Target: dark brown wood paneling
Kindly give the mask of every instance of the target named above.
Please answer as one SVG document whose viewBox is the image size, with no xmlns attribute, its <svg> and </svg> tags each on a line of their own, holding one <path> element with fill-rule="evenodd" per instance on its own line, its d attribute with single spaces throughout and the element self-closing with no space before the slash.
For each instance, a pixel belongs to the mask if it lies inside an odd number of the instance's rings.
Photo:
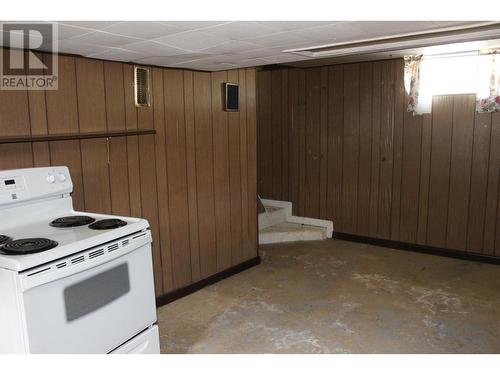
<svg viewBox="0 0 500 375">
<path fill-rule="evenodd" d="M 194 104 L 193 79 L 193 72 L 189 71 L 184 71 L 184 100 L 185 116 L 186 138 L 186 159 L 187 179 L 188 199 L 189 221 L 190 239 L 191 267 L 192 281 L 196 281 L 200 280 L 200 247 L 198 229 L 198 213 L 197 190 L 196 178 L 197 174 L 196 159 L 196 138 L 195 127 Z"/>
<path fill-rule="evenodd" d="M 404 78 L 404 62 L 401 60 L 396 60 L 393 65 L 394 71 L 394 107 L 393 146 L 393 156 L 392 191 L 391 214 L 391 240 L 399 240 L 400 222 L 400 208 L 401 204 L 400 199 L 401 195 L 402 155 L 403 122 L 403 118 Z"/>
<path fill-rule="evenodd" d="M 321 116 L 321 68 L 306 70 L 306 99 L 307 105 L 305 131 L 306 157 L 305 170 L 306 183 L 304 216 L 313 217 L 319 217 L 320 197 L 320 138 Z"/>
<path fill-rule="evenodd" d="M 373 237 L 378 237 L 378 203 L 379 191 L 380 169 L 380 135 L 381 111 L 382 78 L 381 78 L 383 63 L 381 62 L 376 62 L 373 64 L 372 99 L 372 114 L 373 118 L 372 127 L 372 143 L 371 166 L 370 200 L 369 213 L 369 235 Z"/>
<path fill-rule="evenodd" d="M 291 69 L 289 72 L 289 80 L 288 84 L 289 90 L 288 96 L 289 114 L 289 142 L 288 146 L 289 152 L 289 159 L 288 172 L 289 179 L 288 184 L 289 200 L 293 202 L 298 202 L 299 196 L 299 143 L 298 134 L 299 130 L 298 121 L 299 104 L 298 95 L 298 73 L 297 69 Z M 292 208 L 293 214 L 297 214 L 297 207 L 295 204 Z"/>
<path fill-rule="evenodd" d="M 231 264 L 241 263 L 243 260 L 242 225 L 242 211 L 241 213 L 242 203 L 241 169 L 240 154 L 240 112 L 228 112 L 228 149 L 229 167 L 229 184 L 230 192 L 229 196 L 230 212 L 231 254 Z M 238 70 L 233 70 L 228 72 L 228 82 L 239 83 L 239 74 Z"/>
<path fill-rule="evenodd" d="M 117 137 L 109 141 L 109 173 L 111 204 L 111 209 L 113 214 L 122 215 L 130 215 L 128 181 L 127 158 L 127 142 L 126 137 Z M 121 63 L 109 62 L 105 62 L 103 67 L 104 69 L 104 79 L 106 112 L 107 130 L 126 130 L 124 87 L 123 84 L 123 69 Z"/>
<path fill-rule="evenodd" d="M 269 125 L 273 143 L 272 151 L 269 156 L 271 157 L 270 166 L 272 170 L 271 192 L 273 197 L 278 197 L 278 199 L 282 199 L 282 161 L 284 158 L 282 151 L 283 142 L 282 125 L 283 120 L 282 105 L 282 70 L 272 70 L 271 74 L 270 93 L 271 91 L 270 110 L 271 116 Z M 266 103 L 262 105 L 266 107 Z"/>
<path fill-rule="evenodd" d="M 356 231 L 357 221 L 358 178 L 359 168 L 359 122 L 360 118 L 359 105 L 359 64 L 351 64 L 344 67 L 344 109 L 343 154 L 342 204 L 341 202 L 342 226 L 342 231 L 350 233 Z"/>
<path fill-rule="evenodd" d="M 80 58 L 75 58 L 76 68 L 76 81 L 78 104 L 79 129 L 83 132 L 100 131 L 106 131 L 106 120 L 105 97 L 103 70 L 103 61 Z M 84 189 L 85 209 L 94 212 L 111 213 L 111 202 L 108 163 L 108 139 L 86 139 L 80 141 L 81 146 L 82 166 Z"/>
<path fill-rule="evenodd" d="M 442 248 L 446 247 L 446 241 L 450 172 L 451 148 L 453 117 L 453 97 L 447 96 L 436 96 L 433 101 L 432 123 L 431 160 L 431 164 L 429 186 L 429 198 L 428 205 L 429 207 L 427 223 L 427 243 L 433 246 Z"/>
<path fill-rule="evenodd" d="M 357 220 L 356 231 L 362 235 L 369 236 L 370 216 L 369 217 L 370 204 L 371 172 L 372 136 L 372 94 L 373 72 L 373 64 L 361 64 L 359 72 L 359 117 L 359 162 L 358 175 L 357 198 Z"/>
<path fill-rule="evenodd" d="M 167 159 L 166 142 L 165 106 L 164 99 L 164 84 L 163 69 L 152 69 L 152 84 L 153 94 L 152 98 L 154 111 L 153 116 L 156 133 L 155 140 L 155 156 L 157 197 L 158 211 L 159 239 L 161 250 L 162 284 L 164 292 L 174 289 L 173 284 L 173 277 L 172 254 L 170 242 L 170 221 L 169 198 L 167 182 L 167 167 L 166 163 Z"/>
<path fill-rule="evenodd" d="M 257 122 L 256 73 L 255 69 L 246 69 L 246 100 L 247 122 L 248 177 L 248 194 L 249 216 L 249 224 L 248 222 L 250 242 L 249 243 L 248 252 L 245 256 L 245 260 L 251 259 L 258 256 L 257 237 L 258 239 L 257 212 Z"/>
<path fill-rule="evenodd" d="M 420 180 L 419 203 L 419 212 L 417 232 L 417 244 L 421 244 L 423 245 L 427 243 L 427 226 L 429 193 L 429 189 L 431 154 L 432 126 L 432 114 L 426 114 L 422 116 L 422 130 L 421 147 Z"/>
<path fill-rule="evenodd" d="M 282 187 L 282 200 L 289 200 L 289 186 L 288 182 L 289 178 L 289 142 L 290 124 L 289 117 L 290 113 L 288 100 L 289 100 L 288 90 L 289 80 L 289 69 L 284 69 L 282 72 L 282 85 L 281 90 L 282 94 L 281 101 L 281 107 L 282 119 L 281 123 L 282 131 L 281 141 L 282 145 L 282 153 L 283 157 L 281 159 L 282 181 L 281 183 Z"/>
<path fill-rule="evenodd" d="M 327 209 L 328 217 L 335 221 L 335 225 L 339 228 L 342 228 L 341 211 L 342 203 L 343 147 L 343 137 L 344 131 L 343 127 L 344 87 L 344 73 L 343 66 L 329 67 L 329 72 L 328 113 L 328 176 Z"/>
<path fill-rule="evenodd" d="M 132 136 L 127 138 L 127 149 L 129 188 L 130 214 L 133 216 L 140 216 L 142 212 L 141 205 L 141 195 L 140 184 L 137 183 L 140 177 L 139 172 L 139 158 L 138 137 Z M 125 114 L 126 128 L 130 130 L 136 129 L 138 128 L 137 119 L 137 112 L 134 99 L 134 90 L 133 86 L 134 76 L 133 66 L 129 65 L 123 65 L 124 96 L 125 104 Z"/>
<path fill-rule="evenodd" d="M 154 276 L 156 292 L 161 295 L 165 292 L 163 288 L 163 275 L 160 243 L 157 195 L 156 176 L 155 143 L 155 139 L 154 135 L 144 135 L 138 137 L 139 169 L 139 178 L 141 205 L 141 217 L 146 218 L 149 222 L 153 238 L 152 249 Z M 152 107 L 137 107 L 137 127 L 143 129 L 154 129 L 154 115 Z"/>
<path fill-rule="evenodd" d="M 306 76 L 304 70 L 299 70 L 299 96 L 298 101 L 299 111 L 298 116 L 299 138 L 299 197 L 297 206 L 298 212 L 297 210 L 298 215 L 305 216 L 305 211 L 307 195 L 307 182 L 306 175 L 307 177 L 306 162 L 307 155 L 306 130 L 306 110 L 307 106 L 306 87 Z"/>
<path fill-rule="evenodd" d="M 272 95 L 271 72 L 268 71 L 258 74 L 259 83 L 258 87 L 259 93 L 257 97 L 259 101 L 259 133 L 258 131 L 259 141 L 258 143 L 259 149 L 258 161 L 259 165 L 259 191 L 263 198 L 269 197 L 273 196 L 272 183 L 273 183 L 272 168 L 272 159 L 273 153 L 271 145 L 272 145 L 272 132 L 273 126 L 271 117 L 272 111 L 271 101 Z"/>
<path fill-rule="evenodd" d="M 28 96 L 31 136 L 48 135 L 47 120 L 47 114 L 45 92 L 44 90 L 30 90 L 27 92 Z M 50 150 L 48 142 L 38 142 L 32 144 L 33 158 L 33 167 L 43 166 L 50 165 Z M 36 54 L 43 62 L 43 54 L 36 53 Z"/>
<path fill-rule="evenodd" d="M 321 68 L 293 69 L 286 68 L 258 73 L 260 102 L 264 108 L 259 108 L 259 191 L 265 198 L 282 199 L 286 196 L 293 204 L 294 215 L 331 219 L 336 231 L 350 234 L 494 255 L 500 245 L 499 195 L 500 140 L 497 114 L 474 114 L 474 95 L 451 95 L 435 97 L 433 113 L 416 116 L 406 111 L 407 96 L 403 87 L 403 60 L 382 61 L 339 65 Z M 272 94 L 271 74 L 275 77 L 287 77 L 287 84 Z M 266 155 L 273 155 L 273 163 L 264 170 L 262 158 Z M 281 139 L 268 130 L 278 122 L 282 133 Z M 288 108 L 275 108 L 268 103 L 289 102 Z M 275 187 L 274 172 L 281 176 L 282 187 Z M 315 160 L 320 160 L 317 170 Z"/>
<path fill-rule="evenodd" d="M 0 91 L 0 130 L 3 137 L 0 147 L 0 169 L 55 165 L 69 165 L 74 185 L 73 199 L 75 208 L 142 217 L 149 221 L 153 236 L 153 263 L 156 293 L 160 296 L 257 256 L 256 167 L 256 76 L 254 68 L 215 74 L 240 83 L 241 111 L 231 114 L 226 123 L 227 114 L 222 111 L 222 93 L 219 82 L 212 81 L 210 73 L 151 68 L 151 85 L 152 102 L 150 107 L 136 107 L 133 99 L 133 65 L 67 56 L 59 56 L 59 91 Z M 217 252 L 216 222 L 223 222 L 228 242 L 223 258 Z M 225 174 L 220 185 L 214 183 L 214 145 Z M 212 100 L 212 88 L 219 86 L 219 95 Z M 6 137 L 17 137 L 16 143 L 5 143 Z M 219 198 L 216 220 L 215 195 Z M 40 137 L 60 135 L 56 140 Z M 139 129 L 150 129 L 149 133 L 139 132 Z M 213 120 L 214 110 L 219 110 Z"/>
<path fill-rule="evenodd" d="M 48 134 L 74 133 L 79 133 L 78 110 L 76 81 L 75 60 L 73 57 L 65 56 L 58 56 L 58 90 L 50 90 L 46 91 L 46 109 Z M 71 141 L 55 141 L 49 143 L 50 151 L 50 156 L 52 165 L 65 165 L 69 168 L 73 184 L 73 204 L 76 209 L 85 210 L 81 152 L 80 145 L 80 141 L 73 140 Z"/>
<path fill-rule="evenodd" d="M 474 122 L 473 137 L 472 162 L 470 181 L 470 188 L 469 211 L 467 230 L 467 248 L 475 252 L 481 252 L 483 247 L 484 222 L 485 218 L 487 185 L 490 149 L 491 121 L 492 117 L 490 113 L 476 113 Z"/>
<path fill-rule="evenodd" d="M 488 173 L 488 181 L 486 203 L 485 221 L 484 228 L 484 238 L 483 253 L 491 255 L 495 254 L 495 247 L 500 246 L 499 242 L 497 226 L 499 220 L 500 211 L 498 206 L 499 202 L 500 168 L 500 113 L 493 113 L 492 115 L 489 168 Z M 495 255 L 500 255 L 497 250 Z"/>
<path fill-rule="evenodd" d="M 0 134 L 4 136 L 10 136 L 27 134 L 31 134 L 30 124 L 28 95 L 26 90 L 14 90 L 12 91 L 0 90 Z M 22 167 L 32 167 L 33 163 L 32 148 L 30 143 L 21 143 L 17 144 L 0 144 L 0 169 L 10 169 Z"/>
<path fill-rule="evenodd" d="M 377 225 L 378 231 L 378 236 L 384 238 L 390 238 L 391 226 L 391 209 L 393 181 L 393 147 L 394 137 L 393 138 L 394 127 L 394 61 L 384 62 L 382 67 L 381 78 L 381 102 L 380 115 L 381 119 L 380 124 L 380 160 L 378 198 L 378 221 Z"/>
<path fill-rule="evenodd" d="M 467 233 L 470 187 L 471 164 L 472 158 L 473 129 L 475 104 L 475 95 L 458 95 L 454 96 L 453 115 L 453 124 L 451 146 L 450 175 L 447 227 L 446 247 L 459 250 L 465 250 L 467 245 Z"/>
<path fill-rule="evenodd" d="M 412 243 L 417 243 L 417 232 L 419 216 L 419 200 L 420 184 L 422 132 L 422 116 L 415 116 L 411 113 L 405 111 L 403 120 L 402 167 L 400 207 L 401 212 L 400 219 L 399 237 L 400 241 Z M 407 95 L 405 93 L 405 103 L 407 99 Z"/>
<path fill-rule="evenodd" d="M 188 199 L 186 165 L 186 144 L 184 110 L 184 94 L 183 72 L 179 70 L 165 70 L 164 75 L 164 86 L 169 88 L 164 92 L 165 108 L 165 137 L 167 152 L 167 164 L 166 162 L 169 206 L 170 240 L 174 289 L 184 286 L 191 282 L 191 259 L 189 237 Z"/>
<path fill-rule="evenodd" d="M 223 83 L 227 81 L 227 72 L 211 73 L 212 87 L 212 112 L 213 146 L 214 180 L 215 216 L 217 247 L 217 270 L 219 271 L 228 267 L 231 263 L 231 240 L 230 205 L 229 166 L 228 125 L 227 113 L 223 109 L 223 98 L 222 91 Z"/>
<path fill-rule="evenodd" d="M 210 73 L 194 72 L 194 92 L 198 94 L 194 98 L 194 109 L 196 136 L 196 154 L 197 178 L 198 216 L 199 235 L 200 245 L 200 262 L 201 276 L 205 277 L 217 271 L 217 247 L 215 227 L 214 186 L 214 175 L 213 154 L 212 141 L 213 143 L 211 108 L 211 86 Z"/>
</svg>

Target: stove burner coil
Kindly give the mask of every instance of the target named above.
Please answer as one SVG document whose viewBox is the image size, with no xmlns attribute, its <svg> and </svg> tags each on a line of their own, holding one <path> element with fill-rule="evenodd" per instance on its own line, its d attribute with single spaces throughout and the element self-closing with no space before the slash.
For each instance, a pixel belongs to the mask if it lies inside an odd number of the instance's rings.
<svg viewBox="0 0 500 375">
<path fill-rule="evenodd" d="M 10 255 L 21 255 L 37 253 L 51 249 L 57 246 L 59 244 L 52 240 L 44 238 L 28 238 L 24 239 L 13 240 L 8 242 L 3 245 L 0 249 L 3 253 Z"/>
<path fill-rule="evenodd" d="M 114 229 L 127 225 L 127 222 L 124 221 L 119 219 L 104 219 L 95 222 L 89 225 L 89 228 L 92 229 L 101 230 Z"/>
<path fill-rule="evenodd" d="M 95 219 L 89 216 L 66 216 L 68 217 L 64 217 L 58 218 L 52 221 L 49 225 L 53 227 L 62 228 L 76 227 L 80 226 L 87 225 L 94 222 L 96 220 Z"/>
<path fill-rule="evenodd" d="M 8 236 L 4 235 L 0 235 L 0 246 L 5 243 L 12 240 L 12 238 Z"/>
</svg>

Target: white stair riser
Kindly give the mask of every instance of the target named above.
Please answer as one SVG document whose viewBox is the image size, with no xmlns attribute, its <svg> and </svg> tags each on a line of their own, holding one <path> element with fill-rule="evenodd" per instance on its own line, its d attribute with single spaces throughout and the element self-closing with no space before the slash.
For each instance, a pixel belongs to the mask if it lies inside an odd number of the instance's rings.
<svg viewBox="0 0 500 375">
<path fill-rule="evenodd" d="M 280 243 L 286 242 L 305 241 L 322 240 L 327 238 L 325 231 L 297 231 L 295 232 L 285 232 L 269 233 L 265 233 L 259 234 L 259 244 L 263 244 Z"/>
</svg>

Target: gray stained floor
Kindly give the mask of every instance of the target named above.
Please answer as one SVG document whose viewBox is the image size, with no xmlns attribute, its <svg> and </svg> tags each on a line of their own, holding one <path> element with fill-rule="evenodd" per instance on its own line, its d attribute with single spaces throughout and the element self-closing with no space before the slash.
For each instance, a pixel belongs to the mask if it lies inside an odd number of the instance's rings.
<svg viewBox="0 0 500 375">
<path fill-rule="evenodd" d="M 500 353 L 500 266 L 401 251 L 336 240 L 325 240 L 261 246 L 262 264 L 160 308 L 158 312 L 161 340 L 162 353 Z"/>
</svg>

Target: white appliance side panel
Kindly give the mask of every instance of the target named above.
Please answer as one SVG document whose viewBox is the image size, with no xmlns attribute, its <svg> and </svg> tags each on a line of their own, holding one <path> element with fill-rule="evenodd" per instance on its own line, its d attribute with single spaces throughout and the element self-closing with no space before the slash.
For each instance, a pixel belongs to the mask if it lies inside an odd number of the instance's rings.
<svg viewBox="0 0 500 375">
<path fill-rule="evenodd" d="M 151 245 L 147 244 L 123 256 L 88 270 L 30 289 L 24 293 L 24 297 L 29 344 L 29 352 L 34 353 L 107 353 L 157 321 L 152 268 Z M 122 288 L 124 277 L 128 277 L 129 287 Z"/>
<path fill-rule="evenodd" d="M 160 354 L 159 333 L 158 326 L 154 325 L 148 329 L 124 344 L 110 353 L 111 354 Z"/>
<path fill-rule="evenodd" d="M 16 282 L 17 276 L 16 272 L 3 269 L 0 269 L 0 354 L 26 353 L 25 338 L 25 332 L 23 320 L 22 303 L 20 296 L 17 292 L 18 288 Z"/>
</svg>

